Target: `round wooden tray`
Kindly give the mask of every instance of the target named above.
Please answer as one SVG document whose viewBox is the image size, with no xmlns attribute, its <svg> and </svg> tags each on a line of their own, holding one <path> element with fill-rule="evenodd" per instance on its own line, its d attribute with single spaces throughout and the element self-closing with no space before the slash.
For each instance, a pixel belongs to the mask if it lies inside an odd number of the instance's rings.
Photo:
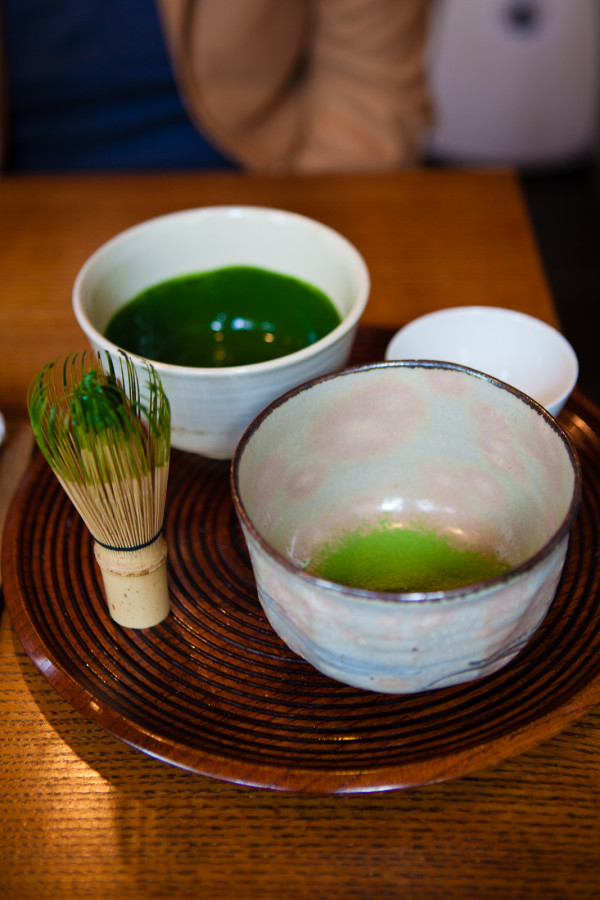
<svg viewBox="0 0 600 900">
<path fill-rule="evenodd" d="M 516 660 L 495 675 L 471 684 L 411 696 L 381 695 L 348 687 L 326 678 L 289 650 L 271 629 L 258 602 L 251 567 L 229 496 L 228 464 L 174 451 L 171 468 L 166 522 L 172 613 L 162 625 L 147 631 L 127 631 L 114 624 L 107 614 L 90 536 L 45 462 L 38 453 L 12 504 L 5 533 L 2 564 L 5 598 L 14 625 L 25 650 L 42 673 L 75 708 L 124 742 L 176 766 L 229 782 L 300 792 L 356 792 L 409 787 L 462 775 L 523 751 L 558 732 L 600 701 L 599 523 L 600 519 L 600 412 L 583 398 L 574 396 L 560 419 L 579 451 L 584 477 L 582 505 L 574 527 L 563 579 L 554 602 L 542 626 Z"/>
</svg>

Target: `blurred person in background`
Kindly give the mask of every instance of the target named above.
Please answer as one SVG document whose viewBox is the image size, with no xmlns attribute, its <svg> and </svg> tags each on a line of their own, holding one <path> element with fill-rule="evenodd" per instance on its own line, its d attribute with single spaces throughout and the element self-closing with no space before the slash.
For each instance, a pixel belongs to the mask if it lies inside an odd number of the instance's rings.
<svg viewBox="0 0 600 900">
<path fill-rule="evenodd" d="M 2 168 L 7 172 L 23 172 L 194 169 L 237 169 L 268 172 L 374 171 L 395 169 L 419 163 L 420 138 L 430 119 L 424 55 L 430 0 L 0 0 L 2 31 L 0 36 Z"/>
</svg>

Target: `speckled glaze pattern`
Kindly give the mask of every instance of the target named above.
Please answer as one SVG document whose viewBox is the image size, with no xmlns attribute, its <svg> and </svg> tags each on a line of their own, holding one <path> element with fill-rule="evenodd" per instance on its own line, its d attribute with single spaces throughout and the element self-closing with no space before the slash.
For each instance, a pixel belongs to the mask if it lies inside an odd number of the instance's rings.
<svg viewBox="0 0 600 900">
<path fill-rule="evenodd" d="M 560 578 L 581 489 L 579 466 L 572 444 L 557 423 L 538 404 L 500 382 L 458 365 L 422 362 L 398 362 L 362 367 L 317 380 L 277 400 L 255 420 L 238 447 L 231 470 L 234 501 L 249 550 L 261 602 L 273 627 L 289 646 L 325 674 L 351 685 L 383 692 L 412 693 L 469 681 L 497 670 L 515 656 L 536 630 L 550 606 Z M 399 528 L 418 524 L 460 537 L 463 546 L 493 549 L 513 566 L 508 573 L 464 589 L 432 594 L 383 594 L 340 586 L 304 572 L 318 546 L 335 533 L 384 520 Z"/>
</svg>

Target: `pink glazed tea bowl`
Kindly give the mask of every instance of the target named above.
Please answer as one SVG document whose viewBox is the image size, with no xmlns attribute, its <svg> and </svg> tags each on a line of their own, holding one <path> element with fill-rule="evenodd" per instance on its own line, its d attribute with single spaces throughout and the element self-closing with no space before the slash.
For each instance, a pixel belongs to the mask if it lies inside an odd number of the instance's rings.
<svg viewBox="0 0 600 900">
<path fill-rule="evenodd" d="M 414 693 L 455 685 L 488 675 L 509 663 L 527 643 L 545 617 L 558 587 L 581 492 L 581 473 L 575 450 L 561 426 L 537 402 L 501 381 L 454 363 L 399 361 L 357 367 L 312 380 L 275 400 L 249 426 L 237 447 L 230 470 L 233 498 L 252 562 L 259 599 L 272 626 L 287 645 L 323 673 L 343 683 L 379 692 Z M 462 554 L 486 552 L 503 561 L 503 570 L 459 587 L 397 591 L 328 579 L 314 565 L 324 549 L 343 545 L 344 539 L 382 527 L 428 533 Z"/>
</svg>

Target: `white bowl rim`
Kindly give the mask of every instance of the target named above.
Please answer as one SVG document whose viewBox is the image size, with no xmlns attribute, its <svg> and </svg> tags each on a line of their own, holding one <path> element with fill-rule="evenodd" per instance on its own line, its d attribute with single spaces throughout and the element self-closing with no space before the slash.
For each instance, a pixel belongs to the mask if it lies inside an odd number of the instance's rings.
<svg viewBox="0 0 600 900">
<path fill-rule="evenodd" d="M 238 516 L 268 557 L 277 564 L 307 583 L 317 585 L 322 589 L 345 593 L 356 600 L 377 601 L 396 604 L 420 602 L 440 603 L 472 600 L 474 596 L 484 594 L 510 583 L 533 569 L 550 554 L 569 533 L 580 504 L 582 488 L 581 466 L 573 443 L 563 428 L 543 406 L 523 392 L 500 380 L 477 370 L 455 363 L 433 360 L 390 360 L 388 361 L 351 366 L 339 371 L 316 377 L 286 392 L 266 406 L 247 427 L 235 450 L 230 466 L 230 484 L 234 507 Z M 244 506 L 239 489 L 239 467 L 245 448 L 262 423 L 275 409 L 320 383 L 362 372 L 385 368 L 414 368 L 451 370 L 484 380 L 512 394 L 541 416 L 563 442 L 573 469 L 573 490 L 570 504 L 563 520 L 550 539 L 534 554 L 522 563 L 497 576 L 459 588 L 444 591 L 395 593 L 358 588 L 340 584 L 309 573 L 297 567 L 265 540 L 254 525 Z"/>
<path fill-rule="evenodd" d="M 345 336 L 357 325 L 368 302 L 370 291 L 370 275 L 365 259 L 356 246 L 338 231 L 322 222 L 299 213 L 273 207 L 241 205 L 221 205 L 187 208 L 146 219 L 114 235 L 98 247 L 85 261 L 77 274 L 72 291 L 72 304 L 75 317 L 83 332 L 101 348 L 114 355 L 123 353 L 135 360 L 151 364 L 156 371 L 172 378 L 189 378 L 192 373 L 211 379 L 222 379 L 228 376 L 235 377 L 285 369 L 313 356 L 316 350 L 324 350 Z M 314 343 L 294 352 L 267 361 L 234 366 L 212 367 L 193 367 L 161 362 L 127 351 L 108 340 L 91 323 L 83 307 L 81 296 L 81 287 L 90 270 L 96 262 L 124 238 L 132 234 L 157 227 L 168 220 L 194 218 L 214 215 L 237 218 L 255 216 L 286 219 L 316 226 L 349 251 L 354 256 L 361 278 L 361 282 L 358 298 L 350 311 L 334 329 Z"/>
<path fill-rule="evenodd" d="M 547 407 L 551 408 L 564 403 L 573 390 L 577 382 L 579 374 L 579 363 L 577 355 L 573 347 L 566 337 L 556 328 L 538 317 L 511 308 L 505 307 L 478 305 L 446 307 L 423 314 L 408 322 L 393 335 L 387 345 L 384 356 L 386 361 L 397 359 L 395 348 L 401 336 L 410 336 L 411 332 L 430 322 L 434 322 L 440 319 L 449 319 L 462 316 L 472 317 L 487 316 L 502 318 L 506 320 L 524 321 L 537 328 L 544 334 L 549 335 L 560 344 L 565 353 L 565 358 L 568 363 L 568 370 L 564 388 L 560 392 L 548 397 L 546 401 Z"/>
</svg>

